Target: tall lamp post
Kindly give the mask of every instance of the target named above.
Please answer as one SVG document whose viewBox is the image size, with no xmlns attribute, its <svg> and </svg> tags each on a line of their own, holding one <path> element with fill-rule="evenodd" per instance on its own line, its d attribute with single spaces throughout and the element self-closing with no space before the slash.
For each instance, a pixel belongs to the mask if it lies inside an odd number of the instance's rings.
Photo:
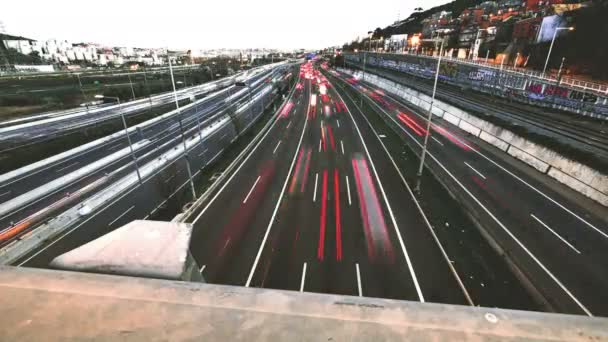
<svg viewBox="0 0 608 342">
<path fill-rule="evenodd" d="M 549 61 L 552 50 L 557 34 L 560 30 L 564 30 L 573 31 L 575 27 L 559 27 L 555 29 L 547 56 L 546 60 L 541 77 L 543 77 L 544 78 Z"/>
<path fill-rule="evenodd" d="M 441 41 L 439 56 L 437 64 L 434 83 L 431 101 L 429 107 L 427 121 L 426 132 L 424 140 L 422 152 L 418 171 L 416 175 L 416 179 L 415 192 L 420 193 L 421 178 L 423 170 L 424 165 L 425 157 L 427 153 L 427 149 L 431 126 L 432 118 L 432 112 L 438 81 L 438 79 L 443 52 L 444 45 L 444 41 L 442 38 Z"/>
<path fill-rule="evenodd" d="M 138 159 L 135 155 L 127 125 L 122 106 L 122 104 L 119 97 L 115 97 L 100 95 L 95 95 L 95 98 L 100 99 L 108 98 L 117 101 L 119 108 L 120 114 L 127 139 L 130 150 L 131 156 L 135 165 L 139 183 L 141 186 L 142 180 L 140 172 L 138 163 Z"/>
<path fill-rule="evenodd" d="M 363 71 L 363 81 L 365 81 L 366 69 L 366 60 L 367 52 L 364 52 Z M 367 50 L 371 50 L 371 45 L 372 31 L 368 31 L 368 35 L 369 49 Z M 360 101 L 362 107 L 363 101 L 363 95 L 361 95 Z"/>
<path fill-rule="evenodd" d="M 178 119 L 180 131 L 181 136 L 184 150 L 183 149 L 183 154 L 186 161 L 187 170 L 192 194 L 194 201 L 197 198 L 194 183 L 192 177 L 191 167 L 187 150 L 186 140 L 183 128 L 182 119 L 182 113 L 179 104 L 176 89 L 171 60 L 167 49 L 167 54 L 171 79 L 173 90 L 175 104 L 178 111 Z"/>
</svg>

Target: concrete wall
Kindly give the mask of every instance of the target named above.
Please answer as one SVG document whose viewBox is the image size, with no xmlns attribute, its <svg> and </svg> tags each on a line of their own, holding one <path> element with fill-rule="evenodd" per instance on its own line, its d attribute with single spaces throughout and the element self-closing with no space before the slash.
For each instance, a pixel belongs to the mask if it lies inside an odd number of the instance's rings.
<svg viewBox="0 0 608 342">
<path fill-rule="evenodd" d="M 608 175 L 565 157 L 557 152 L 535 143 L 504 128 L 479 118 L 463 110 L 435 99 L 433 114 L 440 117 L 467 132 L 493 145 L 565 185 L 579 192 L 603 205 L 608 207 Z M 414 105 L 428 111 L 430 103 L 430 97 L 413 89 L 404 86 L 372 74 L 365 74 L 365 81 L 373 84 L 384 90 L 397 95 Z M 362 79 L 364 74 L 360 71 L 341 69 L 340 70 Z"/>
</svg>

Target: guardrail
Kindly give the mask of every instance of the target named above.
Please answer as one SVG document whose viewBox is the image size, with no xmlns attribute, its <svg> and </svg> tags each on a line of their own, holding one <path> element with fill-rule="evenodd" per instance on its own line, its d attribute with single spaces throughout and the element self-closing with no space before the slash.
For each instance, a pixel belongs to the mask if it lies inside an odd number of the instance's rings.
<svg viewBox="0 0 608 342">
<path fill-rule="evenodd" d="M 520 75 L 529 76 L 539 80 L 553 83 L 557 83 L 559 80 L 559 85 L 567 85 L 580 90 L 594 92 L 600 95 L 608 95 L 608 83 L 602 83 L 586 81 L 574 77 L 562 76 L 558 81 L 557 74 L 548 72 L 543 75 L 543 73 L 538 71 L 525 68 L 514 67 L 509 64 L 503 64 L 501 67 L 499 64 L 486 62 L 482 58 L 470 59 L 460 58 L 448 56 L 445 56 L 441 59 L 448 61 L 465 64 L 474 65 L 495 69 Z M 437 60 L 437 56 L 420 55 L 405 53 L 403 54 L 387 52 L 373 52 L 388 55 L 407 55 Z"/>
<path fill-rule="evenodd" d="M 439 75 L 439 80 L 444 83 L 475 90 L 533 105 L 558 109 L 578 114 L 600 118 L 608 120 L 608 95 L 601 96 L 552 82 L 546 81 L 527 75 L 504 71 L 497 68 L 442 60 Z M 349 64 L 360 67 L 364 60 L 369 65 L 412 75 L 423 78 L 430 79 L 434 77 L 437 66 L 437 61 L 431 57 L 405 54 L 372 53 L 365 56 L 360 52 L 359 54 L 345 54 L 345 61 Z"/>
</svg>

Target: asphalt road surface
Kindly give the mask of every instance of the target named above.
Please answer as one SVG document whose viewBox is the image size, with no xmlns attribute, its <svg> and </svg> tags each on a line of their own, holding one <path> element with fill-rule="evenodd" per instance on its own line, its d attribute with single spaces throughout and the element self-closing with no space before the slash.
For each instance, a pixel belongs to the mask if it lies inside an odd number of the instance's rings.
<svg viewBox="0 0 608 342">
<path fill-rule="evenodd" d="M 38 170 L 13 179 L 0 185 L 0 206 L 13 198 L 40 187 L 60 177 L 76 171 L 81 168 L 86 167 L 92 163 L 128 147 L 126 136 L 122 136 L 97 146 L 91 149 L 51 164 Z M 0 216 L 0 230 L 4 229 L 57 202 L 66 196 L 99 179 L 107 173 L 117 170 L 128 164 L 132 164 L 133 168 L 125 167 L 117 177 L 125 175 L 135 169 L 131 155 L 128 154 L 53 191 L 48 194 Z M 236 108 L 249 100 L 249 90 L 245 87 L 231 87 L 215 95 L 199 101 L 198 104 L 182 111 L 181 116 L 182 126 L 185 132 L 196 130 L 200 124 L 202 128 L 208 122 L 212 122 L 216 117 L 230 108 Z M 135 152 L 138 159 L 138 164 L 142 165 L 170 149 L 178 142 L 172 144 L 168 143 L 180 138 L 180 127 L 177 115 L 150 125 L 138 132 L 129 133 L 133 144 L 146 140 L 150 142 Z M 255 94 L 267 84 L 264 80 L 275 73 L 271 72 L 255 76 L 249 82 L 256 85 L 251 88 L 251 93 Z"/>
<path fill-rule="evenodd" d="M 492 148 L 469 135 L 464 134 L 442 119 L 434 121 L 428 147 L 427 165 L 452 184 L 454 190 L 465 200 L 505 251 L 518 265 L 525 274 L 546 297 L 556 311 L 592 315 L 608 316 L 608 260 L 607 255 L 608 239 L 607 210 L 589 210 L 585 201 L 554 184 L 544 176 L 536 173 L 520 162 L 506 162 L 510 157 L 492 152 Z M 426 114 L 402 102 L 398 98 L 355 80 L 344 74 L 336 74 L 340 79 L 349 81 L 337 81 L 352 105 L 358 104 L 361 92 L 365 93 L 365 100 L 373 103 L 365 115 L 379 115 L 416 150 L 420 151 L 426 129 Z"/>
<path fill-rule="evenodd" d="M 305 66 L 303 74 L 313 73 L 312 80 L 302 77 L 302 91 L 296 91 L 290 100 L 292 104 L 235 172 L 193 221 L 195 228 L 191 249 L 207 281 L 217 283 L 354 295 L 450 303 L 469 304 L 466 295 L 448 261 L 440 251 L 413 198 L 402 183 L 399 174 L 368 127 L 362 123 L 329 84 L 322 90 L 313 71 L 307 71 Z"/>
</svg>

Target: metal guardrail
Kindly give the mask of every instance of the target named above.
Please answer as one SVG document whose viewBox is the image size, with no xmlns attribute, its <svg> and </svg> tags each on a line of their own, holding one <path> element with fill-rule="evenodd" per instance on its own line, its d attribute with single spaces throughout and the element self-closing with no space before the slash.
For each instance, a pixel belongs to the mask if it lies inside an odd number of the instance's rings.
<svg viewBox="0 0 608 342">
<path fill-rule="evenodd" d="M 541 72 L 524 68 L 515 67 L 505 64 L 502 67 L 494 63 L 490 63 L 480 58 L 472 59 L 459 58 L 455 57 L 444 56 L 442 59 L 448 61 L 465 64 L 474 65 L 500 70 L 520 75 L 532 77 L 542 81 L 556 83 L 558 82 L 557 76 L 552 73 L 545 73 L 545 76 Z M 558 83 L 562 86 L 567 85 L 583 91 L 591 91 L 596 93 L 599 95 L 608 95 L 608 84 L 604 83 L 591 82 L 567 76 L 562 76 Z M 434 56 L 411 54 L 405 53 L 403 54 L 387 52 L 372 52 L 385 55 L 406 55 L 436 60 L 439 57 Z"/>
<path fill-rule="evenodd" d="M 605 119 L 608 119 L 608 94 L 598 95 L 592 92 L 559 84 L 519 73 L 506 71 L 493 67 L 471 63 L 461 63 L 442 60 L 439 78 L 441 82 L 457 86 L 471 89 L 533 105 L 558 109 L 582 115 Z M 367 65 L 372 66 L 429 79 L 434 77 L 437 61 L 431 57 L 408 54 L 392 54 L 384 53 L 380 54 L 372 53 L 362 57 L 362 53 L 352 54 L 346 53 L 345 60 L 348 64 L 359 65 L 365 59 Z"/>
</svg>

